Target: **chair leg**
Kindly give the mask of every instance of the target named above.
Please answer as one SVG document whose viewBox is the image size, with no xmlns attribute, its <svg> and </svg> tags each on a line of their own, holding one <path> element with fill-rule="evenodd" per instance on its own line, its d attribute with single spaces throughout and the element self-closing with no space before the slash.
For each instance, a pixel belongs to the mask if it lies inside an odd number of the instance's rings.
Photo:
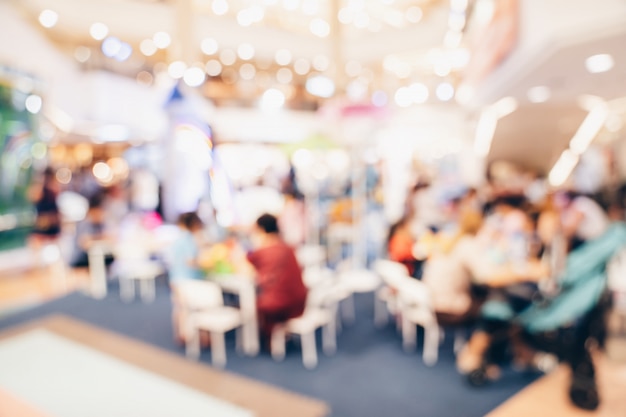
<svg viewBox="0 0 626 417">
<path fill-rule="evenodd" d="M 381 328 L 385 326 L 388 322 L 388 316 L 386 302 L 383 300 L 379 300 L 375 293 L 374 308 L 374 323 L 376 327 Z"/>
<path fill-rule="evenodd" d="M 438 359 L 439 337 L 439 326 L 436 324 L 432 324 L 424 327 L 424 339 L 423 356 L 423 360 L 426 365 L 431 366 L 436 363 Z"/>
<path fill-rule="evenodd" d="M 342 309 L 342 314 L 345 319 L 347 323 L 352 323 L 356 320 L 356 316 L 354 300 L 354 295 L 350 293 L 350 296 L 345 299 L 341 305 Z"/>
<path fill-rule="evenodd" d="M 317 355 L 315 335 L 315 331 L 310 332 L 301 334 L 301 343 L 303 362 L 304 367 L 308 369 L 312 369 L 316 367 L 318 362 Z"/>
<path fill-rule="evenodd" d="M 285 337 L 286 329 L 282 326 L 276 326 L 272 332 L 271 338 L 270 347 L 272 358 L 276 361 L 282 361 L 285 356 Z"/>
<path fill-rule="evenodd" d="M 336 321 L 332 318 L 326 325 L 322 327 L 322 338 L 323 350 L 326 355 L 333 355 L 336 351 Z"/>
<path fill-rule="evenodd" d="M 406 352 L 411 352 L 415 349 L 416 343 L 416 325 L 404 317 L 401 318 L 402 322 L 401 327 L 402 331 L 403 347 Z"/>
<path fill-rule="evenodd" d="M 184 324 L 185 328 L 184 330 L 185 334 L 185 348 L 186 356 L 193 359 L 199 359 L 201 351 L 199 329 L 194 326 L 190 318 L 189 318 L 187 323 Z"/>
<path fill-rule="evenodd" d="M 458 328 L 455 330 L 454 341 L 454 353 L 456 354 L 462 349 L 466 342 L 465 328 Z"/>
<path fill-rule="evenodd" d="M 211 353 L 212 361 L 213 365 L 220 368 L 224 368 L 227 362 L 226 355 L 225 340 L 224 333 L 220 332 L 210 332 L 211 340 Z"/>
<path fill-rule="evenodd" d="M 248 342 L 246 336 L 246 330 L 245 326 L 240 326 L 235 329 L 236 347 L 236 352 L 240 355 L 244 354 L 247 350 L 248 345 L 247 347 Z"/>
</svg>

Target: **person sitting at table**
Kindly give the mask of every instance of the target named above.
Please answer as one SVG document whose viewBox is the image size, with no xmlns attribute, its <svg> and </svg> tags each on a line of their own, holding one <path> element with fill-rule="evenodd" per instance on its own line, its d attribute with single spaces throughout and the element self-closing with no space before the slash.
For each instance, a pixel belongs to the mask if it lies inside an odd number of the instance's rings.
<svg viewBox="0 0 626 417">
<path fill-rule="evenodd" d="M 75 268 L 87 267 L 89 265 L 88 254 L 89 249 L 94 242 L 108 239 L 105 233 L 105 213 L 102 206 L 103 200 L 101 194 L 96 194 L 89 199 L 89 203 L 88 210 L 84 219 L 77 223 L 76 228 L 73 254 L 70 261 L 70 265 Z M 105 254 L 105 264 L 110 265 L 114 259 L 112 254 Z"/>
<path fill-rule="evenodd" d="M 193 212 L 181 214 L 178 219 L 177 224 L 180 230 L 180 235 L 172 245 L 171 252 L 169 271 L 170 282 L 183 279 L 204 279 L 204 274 L 198 263 L 199 249 L 196 236 L 203 228 L 203 223 L 197 214 Z"/>
<path fill-rule="evenodd" d="M 277 218 L 269 214 L 264 214 L 258 218 L 252 232 L 251 239 L 254 249 L 247 254 L 247 259 L 254 268 L 256 273 L 257 295 L 257 310 L 259 326 L 265 347 L 269 347 L 272 331 L 275 326 L 288 320 L 302 315 L 304 311 L 307 297 L 307 288 L 303 282 L 301 269 L 297 261 L 294 250 L 284 242 L 280 235 Z"/>
<path fill-rule="evenodd" d="M 196 240 L 196 236 L 203 228 L 203 223 L 197 214 L 193 212 L 181 214 L 178 219 L 177 224 L 180 229 L 180 235 L 174 242 L 170 252 L 169 267 L 169 278 L 172 300 L 172 320 L 174 333 L 176 341 L 180 344 L 184 344 L 186 340 L 183 330 L 183 325 L 187 317 L 185 313 L 184 301 L 177 290 L 178 285 L 188 280 L 200 280 L 204 278 L 204 273 L 198 264 L 199 248 Z M 200 332 L 201 345 L 205 347 L 209 345 L 209 340 L 207 332 Z"/>
</svg>

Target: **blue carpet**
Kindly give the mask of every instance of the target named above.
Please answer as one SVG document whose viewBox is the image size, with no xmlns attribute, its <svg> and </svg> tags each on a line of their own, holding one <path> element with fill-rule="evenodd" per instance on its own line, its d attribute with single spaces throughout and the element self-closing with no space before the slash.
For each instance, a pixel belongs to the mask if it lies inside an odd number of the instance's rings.
<svg viewBox="0 0 626 417">
<path fill-rule="evenodd" d="M 356 295 L 357 322 L 345 327 L 338 337 L 338 352 L 330 358 L 320 354 L 318 367 L 312 371 L 304 370 L 301 361 L 301 353 L 295 340 L 288 349 L 285 361 L 276 364 L 265 352 L 255 359 L 236 355 L 233 336 L 227 339 L 228 351 L 227 370 L 251 378 L 326 401 L 331 406 L 333 417 L 453 417 L 478 417 L 483 416 L 538 377 L 506 371 L 499 382 L 479 389 L 469 387 L 456 371 L 450 336 L 441 347 L 439 362 L 433 367 L 426 367 L 422 362 L 420 352 L 406 354 L 402 350 L 400 337 L 391 324 L 386 329 L 376 329 L 373 324 L 373 300 L 371 294 Z M 158 282 L 156 302 L 146 305 L 138 301 L 128 304 L 121 301 L 116 288 L 112 286 L 107 298 L 98 301 L 76 293 L 0 320 L 0 330 L 51 314 L 61 313 L 159 347 L 184 357 L 183 349 L 175 344 L 172 337 L 171 308 L 168 289 L 164 282 Z M 210 363 L 210 350 L 201 356 L 201 362 Z"/>
</svg>

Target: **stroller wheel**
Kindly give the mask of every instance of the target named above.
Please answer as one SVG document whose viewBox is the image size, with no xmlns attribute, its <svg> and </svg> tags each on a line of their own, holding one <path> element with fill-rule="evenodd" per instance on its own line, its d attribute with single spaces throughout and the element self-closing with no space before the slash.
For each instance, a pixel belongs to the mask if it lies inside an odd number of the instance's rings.
<svg viewBox="0 0 626 417">
<path fill-rule="evenodd" d="M 591 411 L 597 409 L 599 405 L 599 397 L 596 385 L 593 379 L 583 378 L 575 378 L 570 388 L 569 396 L 573 404 L 582 409 Z"/>
<path fill-rule="evenodd" d="M 481 367 L 472 371 L 467 374 L 467 380 L 470 385 L 474 387 L 481 387 L 487 384 L 488 380 L 486 369 L 483 367 Z"/>
</svg>

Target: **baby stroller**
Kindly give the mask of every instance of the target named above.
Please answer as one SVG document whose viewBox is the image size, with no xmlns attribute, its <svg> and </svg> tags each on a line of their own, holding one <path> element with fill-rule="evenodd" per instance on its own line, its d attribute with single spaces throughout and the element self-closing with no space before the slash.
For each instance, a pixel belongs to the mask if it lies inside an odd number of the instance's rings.
<svg viewBox="0 0 626 417">
<path fill-rule="evenodd" d="M 571 368 L 572 376 L 569 394 L 571 401 L 581 409 L 595 410 L 599 404 L 594 367 L 590 353 L 591 341 L 595 341 L 598 347 L 603 348 L 606 336 L 606 314 L 612 305 L 607 290 L 606 265 L 616 253 L 626 245 L 626 224 L 616 223 L 604 235 L 579 247 L 568 255 L 563 273 L 554 280 L 558 285 L 557 290 L 547 294 L 540 290 L 521 308 L 518 303 L 486 302 L 481 313 L 483 330 L 489 335 L 490 342 L 479 367 L 467 373 L 468 382 L 477 387 L 489 381 L 488 368 L 502 360 L 513 339 L 535 350 L 552 353 Z"/>
</svg>

